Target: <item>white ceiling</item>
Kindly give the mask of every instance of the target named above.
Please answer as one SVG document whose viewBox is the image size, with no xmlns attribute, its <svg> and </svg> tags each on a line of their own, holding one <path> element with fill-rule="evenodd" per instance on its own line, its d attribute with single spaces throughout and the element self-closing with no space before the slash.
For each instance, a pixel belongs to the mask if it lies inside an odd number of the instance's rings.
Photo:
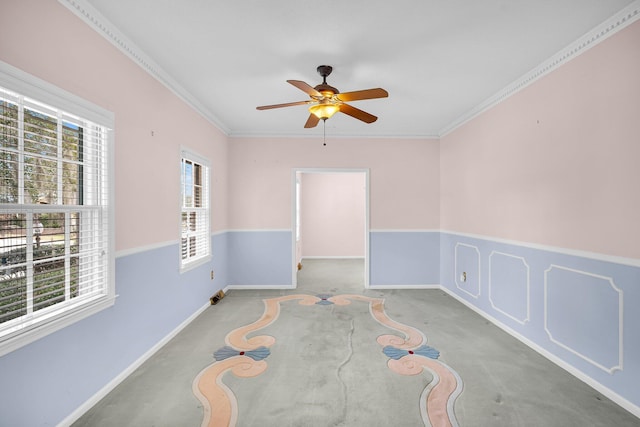
<svg viewBox="0 0 640 427">
<path fill-rule="evenodd" d="M 113 29 L 130 55 L 148 60 L 146 65 L 226 133 L 233 136 L 279 136 L 322 135 L 322 122 L 316 129 L 303 129 L 308 114 L 305 105 L 257 112 L 255 106 L 309 99 L 305 93 L 286 83 L 287 79 L 302 80 L 314 86 L 322 81 L 315 68 L 323 63 L 335 68 L 327 81 L 342 92 L 379 87 L 389 91 L 389 98 L 351 102 L 355 106 L 379 117 L 376 123 L 366 124 L 340 113 L 326 122 L 327 136 L 366 136 L 427 137 L 441 135 L 462 121 L 489 99 L 528 75 L 535 69 L 616 14 L 635 6 L 631 0 L 330 0 L 319 1 L 299 0 L 65 0 L 90 8 L 109 29 Z"/>
</svg>

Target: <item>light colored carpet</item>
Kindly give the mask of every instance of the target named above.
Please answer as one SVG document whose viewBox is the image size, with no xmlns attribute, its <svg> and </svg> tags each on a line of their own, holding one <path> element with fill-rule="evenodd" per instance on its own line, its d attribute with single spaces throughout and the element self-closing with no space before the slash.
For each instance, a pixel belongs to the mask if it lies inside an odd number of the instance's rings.
<svg viewBox="0 0 640 427">
<path fill-rule="evenodd" d="M 457 425 L 453 408 L 455 400 L 462 390 L 462 382 L 453 369 L 438 361 L 439 352 L 427 345 L 425 336 L 418 330 L 390 319 L 384 311 L 384 300 L 360 295 L 338 295 L 320 294 L 316 296 L 296 294 L 265 299 L 265 312 L 256 322 L 230 332 L 226 338 L 226 345 L 213 354 L 217 361 L 200 373 L 194 382 L 194 391 L 205 407 L 204 425 L 215 426 L 242 425 L 258 425 L 265 419 L 279 417 L 282 425 L 298 426 L 311 425 L 321 421 L 329 425 L 393 425 L 398 424 L 444 426 Z M 257 331 L 269 333 L 264 335 L 254 335 Z M 402 377 L 412 377 L 412 382 Z"/>
<path fill-rule="evenodd" d="M 459 376 L 464 384 L 462 392 L 455 400 L 453 421 L 462 426 L 544 426 L 559 427 L 610 426 L 639 427 L 640 420 L 439 290 L 363 290 L 363 264 L 361 260 L 306 260 L 298 278 L 298 290 L 232 290 L 219 304 L 208 309 L 73 425 L 80 426 L 200 426 L 206 418 L 206 405 L 192 392 L 199 374 L 216 363 L 215 352 L 228 345 L 227 334 L 263 318 L 265 300 L 295 295 L 359 295 L 363 299 L 350 299 L 350 304 L 300 305 L 300 299 L 280 300 L 278 317 L 260 329 L 246 334 L 246 339 L 268 335 L 276 339 L 268 348 L 264 372 L 244 378 L 227 371 L 220 379 L 237 400 L 237 426 L 368 426 L 425 425 L 421 406 L 426 400 L 423 394 L 434 375 L 427 370 L 415 375 L 402 375 L 389 368 L 389 359 L 378 340 L 378 336 L 392 334 L 404 339 L 404 334 L 373 320 L 368 299 L 383 299 L 387 318 L 418 330 L 428 340 L 425 344 L 439 351 L 438 363 L 443 363 Z"/>
</svg>

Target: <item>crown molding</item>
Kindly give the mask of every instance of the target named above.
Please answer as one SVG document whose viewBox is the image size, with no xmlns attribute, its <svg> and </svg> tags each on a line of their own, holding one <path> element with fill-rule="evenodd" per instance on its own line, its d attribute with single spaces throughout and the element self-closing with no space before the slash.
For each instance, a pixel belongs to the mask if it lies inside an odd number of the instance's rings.
<svg viewBox="0 0 640 427">
<path fill-rule="evenodd" d="M 415 138 L 441 138 L 528 86 L 537 80 L 631 24 L 640 18 L 640 0 L 636 0 L 607 20 L 512 83 L 499 91 L 480 104 L 460 116 L 439 131 L 437 135 L 416 135 Z M 85 0 L 57 0 L 81 19 L 90 27 L 103 36 L 117 48 L 186 103 L 227 136 L 240 137 L 253 137 L 258 135 L 248 134 L 232 134 L 231 130 L 226 126 L 206 107 L 167 73 L 134 43 L 118 30 L 116 26 Z M 282 136 L 295 137 L 299 135 L 273 135 L 261 135 L 262 136 Z"/>
<path fill-rule="evenodd" d="M 440 138 L 444 136 L 520 91 L 542 77 L 548 74 L 577 56 L 603 41 L 634 22 L 640 19 L 640 0 L 636 0 L 616 14 L 559 52 L 489 98 L 472 109 L 460 116 L 448 125 L 441 129 L 439 133 Z"/>
<path fill-rule="evenodd" d="M 116 26 L 85 0 L 57 0 L 64 6 L 76 15 L 91 28 L 101 35 L 153 77 L 161 83 L 227 136 L 230 134 L 230 130 L 205 106 L 168 74 L 139 47 L 131 40 L 118 30 Z"/>
<path fill-rule="evenodd" d="M 439 139 L 439 135 L 435 134 L 416 134 L 399 136 L 390 134 L 353 134 L 336 132 L 325 136 L 326 142 L 338 139 L 390 139 L 423 140 L 435 140 Z M 275 132 L 232 132 L 227 136 L 234 138 L 252 138 L 254 139 L 261 138 L 298 139 L 305 139 L 322 140 L 323 136 L 321 132 L 315 133 L 303 133 L 294 131 L 289 133 Z"/>
</svg>

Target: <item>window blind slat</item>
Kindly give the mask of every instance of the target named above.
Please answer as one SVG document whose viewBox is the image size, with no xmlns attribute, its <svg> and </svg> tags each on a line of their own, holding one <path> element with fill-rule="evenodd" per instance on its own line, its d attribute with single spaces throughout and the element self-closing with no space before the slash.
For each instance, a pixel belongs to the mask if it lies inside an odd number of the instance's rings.
<svg viewBox="0 0 640 427">
<path fill-rule="evenodd" d="M 187 150 L 183 150 L 181 164 L 181 182 L 182 196 L 181 229 L 180 266 L 184 268 L 210 255 L 209 228 L 209 170 L 208 161 Z"/>
<path fill-rule="evenodd" d="M 82 304 L 93 303 L 89 297 L 109 294 L 109 239 L 109 195 L 107 157 L 108 131 L 106 127 L 57 108 L 0 87 L 0 166 L 3 172 L 0 181 L 0 343 L 22 330 L 26 330 L 43 323 L 52 321 L 82 308 Z"/>
</svg>

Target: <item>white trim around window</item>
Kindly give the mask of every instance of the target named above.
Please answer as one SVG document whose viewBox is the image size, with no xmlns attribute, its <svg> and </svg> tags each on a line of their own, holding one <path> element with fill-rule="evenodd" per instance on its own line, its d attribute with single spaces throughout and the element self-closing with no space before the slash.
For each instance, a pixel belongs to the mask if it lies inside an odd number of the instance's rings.
<svg viewBox="0 0 640 427">
<path fill-rule="evenodd" d="M 0 247 L 2 262 L 0 269 L 0 351 L 1 356 L 113 305 L 115 301 L 115 275 L 113 155 L 114 114 L 64 90 L 0 61 L 0 159 L 3 163 L 2 194 L 0 201 Z"/>
<path fill-rule="evenodd" d="M 182 146 L 180 160 L 180 245 L 179 261 L 180 265 L 180 273 L 189 270 L 210 261 L 211 257 L 210 216 L 210 160 Z"/>
</svg>

